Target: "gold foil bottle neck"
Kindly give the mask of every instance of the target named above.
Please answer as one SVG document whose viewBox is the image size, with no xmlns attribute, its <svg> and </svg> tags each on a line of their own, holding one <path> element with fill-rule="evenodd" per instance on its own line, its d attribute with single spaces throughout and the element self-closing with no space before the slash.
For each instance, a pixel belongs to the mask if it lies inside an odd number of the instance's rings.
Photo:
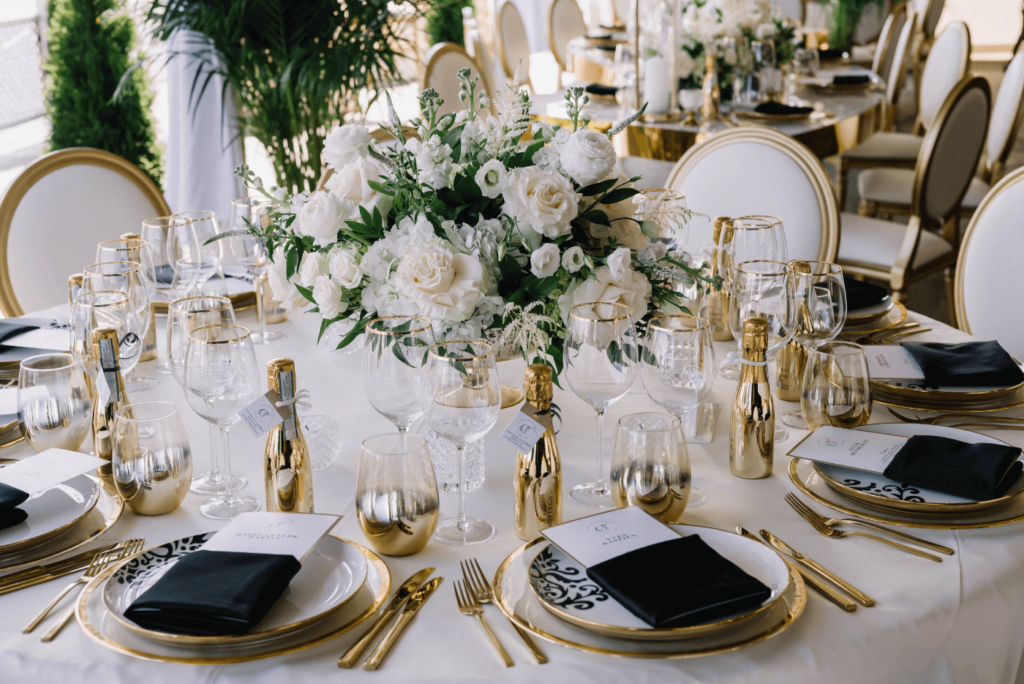
<svg viewBox="0 0 1024 684">
<path fill-rule="evenodd" d="M 552 370 L 549 366 L 542 364 L 532 364 L 526 368 L 524 388 L 526 399 L 533 406 L 542 411 L 549 410 L 553 395 Z"/>
<path fill-rule="evenodd" d="M 95 347 L 100 341 L 106 339 L 113 340 L 115 353 L 120 350 L 118 348 L 117 331 L 113 328 L 106 327 L 102 328 L 98 328 L 92 331 L 90 342 Z"/>
<path fill-rule="evenodd" d="M 763 353 L 767 348 L 767 336 L 768 324 L 766 319 L 758 317 L 748 319 L 744 322 L 742 342 L 743 350 L 745 354 L 755 351 L 759 351 Z"/>
<path fill-rule="evenodd" d="M 277 358 L 268 362 L 267 370 L 268 372 L 268 385 L 270 389 L 280 392 L 278 384 L 278 374 L 282 372 L 295 371 L 295 365 L 293 360 L 286 358 Z"/>
<path fill-rule="evenodd" d="M 805 274 L 811 274 L 811 269 L 810 264 L 806 261 L 798 260 L 794 260 L 789 263 L 789 265 L 794 273 Z"/>
<path fill-rule="evenodd" d="M 68 282 L 69 286 L 75 286 L 80 287 L 83 283 L 83 274 L 73 274 L 68 277 Z"/>
<path fill-rule="evenodd" d="M 125 242 L 129 242 L 133 240 L 140 240 L 141 238 L 140 234 L 130 233 L 125 233 L 120 236 L 121 241 Z"/>
<path fill-rule="evenodd" d="M 724 225 L 731 220 L 729 217 L 720 216 L 714 218 L 713 237 L 713 241 L 715 245 L 718 245 L 721 237 Z"/>
<path fill-rule="evenodd" d="M 724 233 L 722 241 L 723 245 L 731 243 L 735 232 L 733 218 L 729 218 L 724 221 L 723 225 Z"/>
</svg>

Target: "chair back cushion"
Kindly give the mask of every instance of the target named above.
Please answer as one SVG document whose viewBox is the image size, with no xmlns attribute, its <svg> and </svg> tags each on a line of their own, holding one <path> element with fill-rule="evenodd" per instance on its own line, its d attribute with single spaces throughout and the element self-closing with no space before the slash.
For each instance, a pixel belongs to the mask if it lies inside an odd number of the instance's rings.
<svg viewBox="0 0 1024 684">
<path fill-rule="evenodd" d="M 891 59 L 886 60 L 889 65 L 888 70 L 883 73 L 886 80 L 886 99 L 890 106 L 895 106 L 898 102 L 907 68 L 910 62 L 915 34 L 918 29 L 918 15 L 908 12 L 891 54 Z"/>
<path fill-rule="evenodd" d="M 567 62 L 567 46 L 569 41 L 587 32 L 587 28 L 583 14 L 575 0 L 553 0 L 548 15 L 548 45 L 561 69 L 565 70 Z"/>
<path fill-rule="evenodd" d="M 1004 161 L 1009 154 L 1014 142 L 1020 125 L 1021 105 L 1024 98 L 1024 51 L 1019 51 L 1010 62 L 1005 71 L 993 106 L 986 145 L 987 160 L 990 165 L 994 162 Z"/>
<path fill-rule="evenodd" d="M 677 164 L 667 182 L 667 187 L 685 193 L 689 210 L 711 217 L 722 216 L 766 215 L 781 218 L 784 224 L 789 259 L 833 261 L 836 256 L 839 242 L 839 220 L 835 196 L 828 175 L 818 159 L 802 144 L 772 129 L 757 127 L 741 127 L 720 133 L 691 148 Z M 688 241 L 693 244 L 712 242 L 711 221 L 694 221 Z"/>
<path fill-rule="evenodd" d="M 778 8 L 779 17 L 792 20 L 794 22 L 803 22 L 805 18 L 805 8 L 806 0 L 779 0 L 772 4 Z"/>
<path fill-rule="evenodd" d="M 970 53 L 970 36 L 968 28 L 962 21 L 957 20 L 950 23 L 937 38 L 928 55 L 921 80 L 920 107 L 920 120 L 926 130 L 931 127 L 939 110 L 953 88 L 965 75 Z"/>
<path fill-rule="evenodd" d="M 864 7 L 853 38 L 854 45 L 865 45 L 875 41 L 879 38 L 882 27 L 891 10 L 891 0 L 885 0 L 881 7 L 873 3 L 867 3 Z"/>
<path fill-rule="evenodd" d="M 941 15 L 944 8 L 945 0 L 927 0 L 926 4 L 927 6 L 923 13 L 922 26 L 925 37 L 930 40 L 935 36 L 935 32 Z"/>
<path fill-rule="evenodd" d="M 906 5 L 902 3 L 895 7 L 886 19 L 876 45 L 872 63 L 872 70 L 883 78 L 887 78 L 894 58 L 897 43 L 907 18 Z"/>
<path fill-rule="evenodd" d="M 464 68 L 469 68 L 473 75 L 480 76 L 480 70 L 474 61 L 462 47 L 454 43 L 445 42 L 434 45 L 427 54 L 421 85 L 421 89 L 434 88 L 444 102 L 439 111 L 443 114 L 458 112 L 465 109 L 459 99 L 460 83 L 457 77 L 457 72 Z"/>
<path fill-rule="evenodd" d="M 507 77 L 511 79 L 518 68 L 521 83 L 526 83 L 529 79 L 530 49 L 528 44 L 526 31 L 520 14 L 511 0 L 505 0 L 499 9 L 497 18 L 498 42 L 502 66 Z"/>
</svg>

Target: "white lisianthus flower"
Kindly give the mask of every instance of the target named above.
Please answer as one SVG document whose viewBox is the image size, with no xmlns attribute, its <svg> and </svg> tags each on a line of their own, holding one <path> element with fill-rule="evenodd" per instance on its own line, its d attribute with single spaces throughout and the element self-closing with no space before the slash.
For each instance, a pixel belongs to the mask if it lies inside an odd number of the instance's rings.
<svg viewBox="0 0 1024 684">
<path fill-rule="evenodd" d="M 508 174 L 503 164 L 498 159 L 492 159 L 484 164 L 477 172 L 474 178 L 483 195 L 489 198 L 494 198 L 501 194 Z"/>
<path fill-rule="evenodd" d="M 373 141 L 366 126 L 355 124 L 346 124 L 332 131 L 325 140 L 322 156 L 329 167 L 336 171 L 349 164 L 367 155 L 369 145 Z"/>
<path fill-rule="evenodd" d="M 677 74 L 678 78 L 683 79 L 688 78 L 693 72 L 696 67 L 696 62 L 690 54 L 684 50 L 679 50 L 677 57 Z"/>
<path fill-rule="evenodd" d="M 538 233 L 553 239 L 570 232 L 570 222 L 577 216 L 579 197 L 568 180 L 563 176 L 557 173 L 532 167 L 513 170 L 507 178 L 502 194 L 505 204 L 503 210 L 518 220 L 521 226 L 527 227 Z"/>
<path fill-rule="evenodd" d="M 312 294 L 319 311 L 323 318 L 328 319 L 336 317 L 344 308 L 341 301 L 341 289 L 328 276 L 322 275 L 317 278 L 314 284 Z"/>
<path fill-rule="evenodd" d="M 331 251 L 327 260 L 329 271 L 333 281 L 340 287 L 346 289 L 352 289 L 358 286 L 362 280 L 363 273 L 357 262 L 357 256 L 352 250 L 339 247 Z"/>
<path fill-rule="evenodd" d="M 558 246 L 552 243 L 546 243 L 541 248 L 534 251 L 530 257 L 531 273 L 538 278 L 545 278 L 554 275 L 558 270 L 560 263 L 560 254 Z"/>
<path fill-rule="evenodd" d="M 374 208 L 378 208 L 382 216 L 386 217 L 392 206 L 392 196 L 381 193 L 370 187 L 369 181 L 380 182 L 383 169 L 377 161 L 369 157 L 360 158 L 338 170 L 329 178 L 325 185 L 326 189 L 337 195 L 343 200 L 353 202 L 365 208 L 372 214 Z"/>
<path fill-rule="evenodd" d="M 544 170 L 558 171 L 560 167 L 560 158 L 559 149 L 551 145 L 547 145 L 537 150 L 534 154 L 532 160 L 535 165 Z"/>
<path fill-rule="evenodd" d="M 560 151 L 561 168 L 581 186 L 590 185 L 605 177 L 614 168 L 616 156 L 612 142 L 606 135 L 590 129 L 582 128 L 571 135 Z"/>
<path fill-rule="evenodd" d="M 581 247 L 577 246 L 572 246 L 563 253 L 561 264 L 564 269 L 570 273 L 576 273 L 584 266 L 584 253 Z"/>
<path fill-rule="evenodd" d="M 355 206 L 353 202 L 346 201 L 334 193 L 321 191 L 314 194 L 303 207 L 298 216 L 299 227 L 302 234 L 313 237 L 316 245 L 322 247 L 326 247 L 336 242 L 338 231 L 344 226 L 344 221 L 350 217 Z"/>
<path fill-rule="evenodd" d="M 453 169 L 452 150 L 450 146 L 442 143 L 439 136 L 434 135 L 425 143 L 415 139 L 406 140 L 404 147 L 415 156 L 419 182 L 436 190 L 448 186 Z"/>
<path fill-rule="evenodd" d="M 317 277 L 329 274 L 327 258 L 326 259 L 323 254 L 314 252 L 306 252 L 303 257 L 299 267 L 299 283 L 304 287 L 308 288 L 312 287 Z"/>
<path fill-rule="evenodd" d="M 637 256 L 637 260 L 642 263 L 651 264 L 655 264 L 667 255 L 668 247 L 664 242 L 652 242 L 649 246 L 639 251 Z"/>
<path fill-rule="evenodd" d="M 474 308 L 483 296 L 484 270 L 479 260 L 471 255 L 451 252 L 440 239 L 427 242 L 417 242 L 410 244 L 402 257 L 395 274 L 396 286 L 400 293 L 420 306 L 424 315 L 433 319 L 448 321 L 464 320 L 472 314 Z"/>
</svg>

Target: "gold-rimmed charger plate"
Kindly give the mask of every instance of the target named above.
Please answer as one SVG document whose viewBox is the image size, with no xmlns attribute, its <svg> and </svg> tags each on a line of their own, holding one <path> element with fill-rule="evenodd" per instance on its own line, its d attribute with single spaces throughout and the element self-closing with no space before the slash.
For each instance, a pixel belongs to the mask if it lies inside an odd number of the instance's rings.
<svg viewBox="0 0 1024 684">
<path fill-rule="evenodd" d="M 849 326 L 852 328 L 868 325 L 886 316 L 895 307 L 896 303 L 891 297 L 887 297 L 877 304 L 852 311 L 848 311 L 845 326 Z M 859 311 L 867 313 L 855 313 Z"/>
<path fill-rule="evenodd" d="M 861 336 L 889 330 L 901 324 L 906 320 L 907 314 L 907 309 L 900 301 L 894 301 L 894 307 L 890 308 L 883 317 L 869 324 L 853 326 L 846 324 L 839 336 Z"/>
<path fill-rule="evenodd" d="M 785 630 L 802 614 L 807 602 L 806 588 L 797 568 L 787 560 L 790 576 L 790 583 L 781 600 L 764 614 L 736 628 L 720 634 L 679 641 L 644 641 L 611 637 L 583 630 L 566 623 L 546 610 L 528 587 L 528 566 L 534 555 L 529 550 L 550 542 L 540 537 L 518 548 L 500 564 L 493 581 L 495 603 L 506 617 L 520 627 L 547 641 L 585 652 L 612 656 L 649 659 L 678 659 L 699 657 L 736 650 L 773 637 Z"/>
<path fill-rule="evenodd" d="M 102 487 L 96 479 L 86 475 L 79 475 L 44 492 L 40 492 L 19 506 L 30 515 L 25 521 L 17 526 L 0 531 L 0 558 L 38 546 L 66 534 L 87 515 L 91 512 L 100 498 Z M 0 462 L 0 468 L 19 460 L 3 458 Z M 7 540 L 22 537 L 16 541 Z"/>
<path fill-rule="evenodd" d="M 959 391 L 953 388 L 945 389 L 930 389 L 900 386 L 879 380 L 871 380 L 871 393 L 885 399 L 902 401 L 912 405 L 937 406 L 948 406 L 952 410 L 959 410 L 959 406 L 970 407 L 977 406 L 984 407 L 1015 402 L 1024 398 L 1024 381 L 1012 386 L 979 390 Z"/>
<path fill-rule="evenodd" d="M 730 112 L 739 118 L 774 123 L 781 123 L 798 121 L 802 121 L 809 118 L 816 112 L 776 114 L 757 112 L 751 109 L 739 108 L 734 107 Z"/>
<path fill-rule="evenodd" d="M 288 638 L 266 643 L 262 642 L 203 647 L 192 646 L 176 647 L 147 641 L 116 623 L 107 613 L 99 591 L 114 572 L 114 567 L 109 568 L 90 582 L 81 593 L 76 604 L 76 617 L 83 630 L 90 639 L 111 651 L 147 661 L 204 665 L 219 665 L 256 660 L 289 654 L 319 645 L 357 627 L 377 612 L 390 594 L 391 576 L 387 566 L 377 554 L 353 542 L 348 542 L 366 557 L 368 569 L 367 581 L 360 589 L 355 598 L 323 622 L 292 634 Z"/>
<path fill-rule="evenodd" d="M 255 306 L 255 291 L 232 294 L 228 296 L 232 304 L 232 308 L 235 312 L 250 308 Z M 153 306 L 155 314 L 160 315 L 167 315 L 168 311 L 168 302 L 164 301 L 154 301 Z M 224 295 L 215 295 L 219 297 Z"/>
</svg>

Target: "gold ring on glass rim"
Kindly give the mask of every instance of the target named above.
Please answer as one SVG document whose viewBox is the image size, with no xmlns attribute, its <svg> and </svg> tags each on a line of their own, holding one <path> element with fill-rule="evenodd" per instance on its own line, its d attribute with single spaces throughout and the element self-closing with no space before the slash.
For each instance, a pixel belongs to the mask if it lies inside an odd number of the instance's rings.
<svg viewBox="0 0 1024 684">
<path fill-rule="evenodd" d="M 89 265 L 83 268 L 83 274 L 94 276 L 115 276 L 129 274 L 141 271 L 141 263 L 130 261 L 113 261 L 111 262 L 97 262 Z M 90 271 L 93 267 L 109 265 L 131 266 L 132 267 L 116 273 L 95 273 Z"/>
<path fill-rule="evenodd" d="M 121 291 L 105 290 L 94 291 L 82 293 L 75 297 L 74 301 L 75 305 L 91 308 L 102 308 L 130 303 L 127 293 Z M 102 303 L 86 303 L 90 299 L 96 299 L 96 295 L 112 295 L 118 296 L 109 298 L 113 301 Z"/>
<path fill-rule="evenodd" d="M 366 580 L 364 575 L 364 581 L 350 596 L 340 603 L 316 615 L 301 621 L 270 629 L 249 632 L 242 634 L 218 636 L 197 636 L 176 634 L 143 628 L 115 612 L 107 602 L 105 592 L 102 599 L 104 607 L 111 618 L 123 627 L 150 641 L 176 646 L 186 645 L 197 646 L 213 646 L 240 645 L 277 637 L 300 630 L 324 619 L 344 606 L 359 593 Z M 128 563 L 162 545 L 155 545 L 115 564 L 114 573 Z M 364 549 L 355 543 L 332 534 L 330 536 L 350 546 L 358 552 L 363 553 Z M 371 562 L 364 554 L 365 562 Z"/>
<path fill-rule="evenodd" d="M 907 316 L 907 309 L 901 302 L 892 300 L 898 312 L 895 320 L 876 327 L 861 329 L 859 326 L 854 329 L 847 329 L 845 325 L 840 335 L 867 335 L 887 330 L 895 327 L 903 323 Z M 889 314 L 893 311 L 891 306 L 881 318 L 889 319 Z"/>
<path fill-rule="evenodd" d="M 792 603 L 786 615 L 762 632 L 737 642 L 701 648 L 696 650 L 672 652 L 657 652 L 608 649 L 579 643 L 549 633 L 522 619 L 508 603 L 509 599 L 504 595 L 501 580 L 511 564 L 529 548 L 539 543 L 548 541 L 544 538 L 538 538 L 519 547 L 501 563 L 495 575 L 493 585 L 495 596 L 495 603 L 504 615 L 517 626 L 544 639 L 576 650 L 613 656 L 648 659 L 679 659 L 699 657 L 732 651 L 771 638 L 784 630 L 802 614 L 807 602 L 806 587 L 797 567 L 790 561 L 784 559 L 790 572 L 790 584 L 793 594 Z M 639 647 L 650 646 L 655 642 L 621 639 L 623 646 L 632 645 Z M 683 647 L 687 641 L 674 642 Z"/>
<path fill-rule="evenodd" d="M 19 368 L 38 359 L 49 358 L 62 357 L 66 364 L 61 366 L 56 366 L 44 368 L 34 368 L 28 367 L 27 369 L 33 372 L 43 372 L 65 370 L 76 364 L 73 354 L 69 352 L 61 352 L 55 351 L 36 355 L 22 359 L 19 363 Z"/>
<path fill-rule="evenodd" d="M 114 568 L 108 568 L 85 586 L 76 603 L 76 616 L 83 630 L 89 638 L 112 651 L 144 660 L 204 665 L 226 664 L 250 661 L 289 654 L 319 645 L 357 627 L 377 612 L 389 595 L 391 583 L 391 575 L 386 565 L 378 555 L 354 542 L 349 542 L 367 557 L 367 562 L 373 564 L 381 575 L 381 585 L 371 605 L 349 621 L 328 632 L 298 643 L 292 643 L 262 652 L 248 652 L 244 654 L 207 657 L 169 656 L 137 650 L 114 641 L 100 632 L 90 619 L 87 610 L 90 596 L 112 575 Z"/>
<path fill-rule="evenodd" d="M 478 341 L 460 340 L 455 340 L 433 344 L 428 350 L 431 356 L 437 358 L 446 360 L 469 361 L 483 360 L 493 355 L 493 348 L 487 343 Z M 443 356 L 435 350 L 440 347 L 449 345 L 467 345 L 486 348 L 486 352 L 474 353 L 470 355 L 461 357 L 451 356 Z"/>
<path fill-rule="evenodd" d="M 224 310 L 232 307 L 232 302 L 228 297 L 219 295 L 201 295 L 199 296 L 187 297 L 176 299 L 166 305 L 168 310 L 172 310 L 179 313 L 210 313 Z M 184 302 L 196 300 L 219 300 L 221 306 L 213 308 L 191 310 L 180 308 L 174 305 Z"/>
<path fill-rule="evenodd" d="M 736 271 L 749 275 L 776 276 L 788 275 L 790 268 L 788 263 L 778 261 L 758 259 L 743 261 L 736 266 Z M 772 264 L 781 267 L 781 272 L 769 271 L 771 272 L 760 272 L 745 270 L 743 267 L 749 264 Z"/>
<path fill-rule="evenodd" d="M 243 326 L 233 325 L 214 325 L 212 326 L 206 326 L 194 329 L 187 335 L 190 341 L 202 344 L 225 344 L 242 341 L 249 338 L 250 334 L 249 330 Z M 234 328 L 242 331 L 245 333 L 229 339 L 217 340 L 201 340 L 193 336 L 195 334 L 205 330 L 213 329 L 214 328 Z"/>
<path fill-rule="evenodd" d="M 148 243 L 140 238 L 136 237 L 131 239 L 131 243 L 121 239 L 100 241 L 97 246 L 105 250 L 119 252 L 123 251 L 128 252 L 139 249 L 143 247 L 148 247 Z"/>
<path fill-rule="evenodd" d="M 386 335 L 405 335 L 423 332 L 430 329 L 433 326 L 431 320 L 425 317 L 412 315 L 405 316 L 401 315 L 378 317 L 367 322 L 364 329 L 375 334 Z M 372 325 L 380 321 L 393 320 L 396 319 L 402 319 L 422 321 L 426 324 L 420 328 L 403 331 L 385 330 L 380 330 L 371 328 Z"/>
<path fill-rule="evenodd" d="M 758 215 L 749 215 L 730 219 L 734 230 L 766 230 L 782 223 L 781 218 Z"/>
<path fill-rule="evenodd" d="M 149 218 L 143 221 L 143 226 L 148 227 L 158 227 L 156 228 L 184 226 L 192 223 L 191 219 L 173 215 L 168 216 L 156 217 Z"/>
<path fill-rule="evenodd" d="M 877 513 L 865 512 L 862 508 L 856 509 L 845 506 L 815 493 L 806 485 L 797 473 L 798 463 L 806 459 L 795 457 L 790 460 L 788 472 L 790 479 L 799 490 L 813 500 L 827 507 L 845 514 L 854 516 L 874 522 L 912 528 L 953 530 L 966 529 L 976 529 L 994 527 L 1015 523 L 1024 520 L 1024 514 L 1000 520 L 992 520 L 981 522 L 936 521 L 917 520 L 888 516 Z M 812 467 L 810 472 L 817 473 Z"/>
<path fill-rule="evenodd" d="M 659 314 L 650 319 L 648 323 L 648 327 L 673 333 L 692 333 L 708 329 L 710 325 L 709 321 L 703 318 L 697 316 L 684 314 Z M 657 323 L 659 321 L 668 320 L 669 319 L 681 319 L 695 322 L 696 326 L 689 329 L 675 329 L 666 327 Z"/>
<path fill-rule="evenodd" d="M 172 218 L 180 218 L 185 219 L 193 223 L 199 223 L 205 221 L 211 220 L 215 218 L 215 213 L 211 211 L 201 211 L 193 211 L 179 212 L 171 215 Z"/>
<path fill-rule="evenodd" d="M 618 303 L 594 301 L 596 302 L 587 302 L 575 305 L 569 309 L 569 316 L 578 320 L 593 322 L 613 322 L 627 319 L 632 317 L 632 309 L 624 304 Z M 609 318 L 586 318 L 573 312 L 577 309 L 583 307 L 593 307 L 597 305 L 605 305 L 615 307 L 615 311 L 620 311 L 625 310 L 627 313 Z"/>
</svg>

